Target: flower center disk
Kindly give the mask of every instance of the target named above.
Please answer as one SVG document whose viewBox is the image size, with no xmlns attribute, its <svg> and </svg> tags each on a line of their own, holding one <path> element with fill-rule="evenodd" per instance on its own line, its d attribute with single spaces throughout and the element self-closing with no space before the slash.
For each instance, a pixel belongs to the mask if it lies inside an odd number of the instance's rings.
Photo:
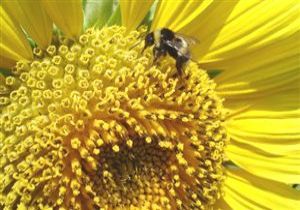
<svg viewBox="0 0 300 210">
<path fill-rule="evenodd" d="M 222 166 L 224 149 L 227 137 L 223 125 L 224 114 L 220 98 L 216 95 L 215 86 L 206 73 L 191 61 L 184 70 L 184 76 L 178 78 L 173 58 L 163 57 L 157 65 L 152 65 L 153 56 L 150 49 L 141 54 L 142 44 L 132 49 L 130 48 L 138 42 L 141 31 L 133 31 L 126 35 L 125 28 L 114 26 L 99 30 L 89 29 L 75 41 L 60 37 L 44 51 L 34 48 L 35 60 L 31 62 L 19 61 L 13 71 L 15 75 L 7 77 L 0 87 L 0 190 L 0 207 L 13 208 L 43 209 L 49 207 L 60 209 L 137 209 L 202 209 L 211 207 L 220 196 L 223 177 L 223 170 Z"/>
</svg>

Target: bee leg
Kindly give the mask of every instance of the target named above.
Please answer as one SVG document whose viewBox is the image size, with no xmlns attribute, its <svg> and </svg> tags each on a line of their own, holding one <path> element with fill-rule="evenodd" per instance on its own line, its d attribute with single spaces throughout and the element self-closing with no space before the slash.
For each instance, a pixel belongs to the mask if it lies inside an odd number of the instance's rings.
<svg viewBox="0 0 300 210">
<path fill-rule="evenodd" d="M 160 56 L 165 56 L 166 54 L 166 50 L 162 49 L 163 48 L 154 47 L 153 49 L 153 53 L 154 57 L 153 64 L 155 64 L 157 62 L 158 58 L 162 57 Z"/>
<path fill-rule="evenodd" d="M 182 76 L 183 71 L 183 67 L 186 62 L 187 64 L 187 62 L 189 59 L 189 57 L 183 56 L 178 56 L 176 59 L 176 65 L 177 71 L 180 77 L 181 76 Z"/>
</svg>

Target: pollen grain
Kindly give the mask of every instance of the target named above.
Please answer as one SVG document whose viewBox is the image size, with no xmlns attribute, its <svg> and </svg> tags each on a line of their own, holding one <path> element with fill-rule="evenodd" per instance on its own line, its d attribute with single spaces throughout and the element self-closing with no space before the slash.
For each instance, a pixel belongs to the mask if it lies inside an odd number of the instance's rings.
<svg viewBox="0 0 300 210">
<path fill-rule="evenodd" d="M 99 29 L 90 28 L 76 40 L 70 40 L 60 37 L 56 43 L 43 50 L 37 48 L 33 50 L 35 58 L 32 62 L 19 61 L 13 70 L 13 75 L 6 77 L 0 85 L 0 209 L 22 209 L 35 210 L 39 209 L 80 210 L 105 209 L 147 209 L 151 210 L 204 209 L 211 207 L 220 196 L 222 183 L 224 177 L 222 165 L 227 136 L 223 126 L 224 114 L 221 100 L 215 92 L 215 84 L 197 64 L 191 62 L 186 66 L 184 76 L 178 77 L 173 59 L 163 58 L 158 65 L 152 65 L 153 54 L 148 50 L 141 54 L 142 44 L 132 49 L 130 48 L 138 42 L 141 31 L 133 31 L 127 34 L 125 28 L 116 26 Z"/>
</svg>

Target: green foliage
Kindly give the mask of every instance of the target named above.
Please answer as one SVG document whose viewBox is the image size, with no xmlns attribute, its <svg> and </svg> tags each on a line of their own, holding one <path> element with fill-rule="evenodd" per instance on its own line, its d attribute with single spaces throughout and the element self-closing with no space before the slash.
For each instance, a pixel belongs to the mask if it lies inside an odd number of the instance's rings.
<svg viewBox="0 0 300 210">
<path fill-rule="evenodd" d="M 85 14 L 84 21 L 84 28 L 87 28 L 93 26 L 100 28 L 105 25 L 106 21 L 107 22 L 111 16 L 113 12 L 113 7 L 114 1 L 112 0 L 85 0 L 84 7 L 84 16 Z"/>
<path fill-rule="evenodd" d="M 221 72 L 222 74 L 222 70 L 214 69 L 212 70 L 207 70 L 207 72 L 210 78 L 212 79 L 219 75 Z"/>
<path fill-rule="evenodd" d="M 6 77 L 7 76 L 8 76 L 12 75 L 11 71 L 7 69 L 1 68 L 0 69 L 0 74 Z"/>
<path fill-rule="evenodd" d="M 113 25 L 121 25 L 121 14 L 120 5 L 118 5 L 113 13 L 110 17 L 109 20 L 108 20 L 106 25 L 110 26 Z"/>
<path fill-rule="evenodd" d="M 145 25 L 149 27 L 147 28 L 150 28 L 152 23 L 153 19 L 156 9 L 158 2 L 159 1 L 154 1 L 154 3 L 153 4 L 148 12 L 140 25 L 141 27 L 141 25 Z"/>
</svg>

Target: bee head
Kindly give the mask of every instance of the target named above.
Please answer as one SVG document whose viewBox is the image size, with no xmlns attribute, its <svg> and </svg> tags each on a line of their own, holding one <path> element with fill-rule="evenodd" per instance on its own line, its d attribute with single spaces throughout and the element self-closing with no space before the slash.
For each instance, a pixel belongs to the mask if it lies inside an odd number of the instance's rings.
<svg viewBox="0 0 300 210">
<path fill-rule="evenodd" d="M 144 48 L 142 52 L 148 47 L 153 45 L 154 43 L 154 33 L 152 32 L 150 33 L 148 33 L 145 38 L 145 44 Z"/>
</svg>

